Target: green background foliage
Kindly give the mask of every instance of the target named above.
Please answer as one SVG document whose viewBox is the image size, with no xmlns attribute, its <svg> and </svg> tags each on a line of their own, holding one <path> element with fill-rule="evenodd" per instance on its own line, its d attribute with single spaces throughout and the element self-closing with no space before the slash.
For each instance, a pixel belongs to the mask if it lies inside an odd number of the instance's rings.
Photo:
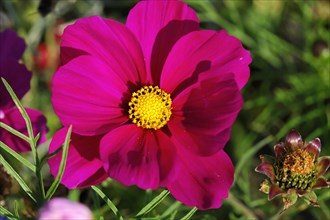
<svg viewBox="0 0 330 220">
<path fill-rule="evenodd" d="M 221 209 L 195 212 L 190 219 L 223 219 L 329 219 L 330 196 L 329 189 L 316 190 L 321 208 L 308 207 L 304 202 L 300 201 L 280 216 L 281 206 L 280 197 L 268 202 L 266 195 L 258 191 L 259 185 L 265 176 L 255 172 L 254 168 L 260 163 L 259 154 L 273 154 L 273 146 L 282 139 L 292 129 L 298 130 L 307 142 L 318 136 L 322 142 L 321 156 L 330 155 L 330 49 L 330 2 L 325 0 L 245 0 L 190 0 L 186 2 L 198 12 L 202 29 L 224 29 L 230 34 L 240 39 L 246 49 L 250 50 L 253 60 L 251 67 L 251 78 L 242 91 L 245 100 L 245 104 L 233 128 L 231 138 L 225 149 L 231 157 L 236 167 L 235 180 L 228 199 L 223 201 Z M 137 1 L 96 0 L 60 0 L 51 9 L 51 13 L 43 17 L 37 11 L 39 0 L 1 0 L 0 11 L 5 14 L 10 21 L 10 26 L 26 39 L 28 47 L 24 55 L 24 61 L 34 74 L 31 89 L 22 101 L 24 105 L 42 110 L 47 117 L 50 130 L 48 135 L 49 139 L 61 126 L 57 117 L 53 112 L 50 100 L 51 78 L 58 65 L 59 48 L 56 33 L 78 18 L 97 14 L 124 22 L 128 12 Z M 151 201 L 165 189 L 146 191 L 134 187 L 126 187 L 113 180 L 107 180 L 98 187 L 107 195 L 125 219 L 132 218 Z M 89 188 L 85 189 L 68 190 L 61 185 L 54 196 L 63 196 L 87 204 L 93 211 L 97 219 L 102 216 L 106 219 L 117 219 L 114 214 L 94 189 Z M 168 195 L 148 214 L 138 215 L 137 219 L 183 219 L 192 209 L 181 204 Z M 18 205 L 24 216 L 32 216 L 36 208 L 15 184 L 11 196 L 7 202 L 9 209 L 14 210 L 14 200 L 18 201 Z M 9 155 L 5 155 L 14 165 L 29 185 L 33 188 L 35 179 L 26 173 L 26 168 L 20 166 Z M 38 67 L 33 57 L 47 57 L 47 65 L 42 68 Z M 53 180 L 44 166 L 45 187 L 50 186 Z M 48 142 L 37 149 L 42 155 L 47 152 Z M 40 45 L 46 45 L 48 53 L 40 55 Z M 1 28 L 9 23 L 2 17 Z M 27 158 L 33 155 L 23 154 Z M 328 171 L 326 178 L 330 176 Z"/>
</svg>

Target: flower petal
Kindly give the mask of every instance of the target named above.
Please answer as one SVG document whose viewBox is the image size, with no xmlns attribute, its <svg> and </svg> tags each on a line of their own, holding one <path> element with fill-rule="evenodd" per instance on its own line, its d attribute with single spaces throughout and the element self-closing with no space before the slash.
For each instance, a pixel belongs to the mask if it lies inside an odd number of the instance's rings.
<svg viewBox="0 0 330 220">
<path fill-rule="evenodd" d="M 202 81 L 191 86 L 175 98 L 172 105 L 173 109 L 171 119 L 168 123 L 168 126 L 172 134 L 172 138 L 176 139 L 182 143 L 187 148 L 201 155 L 210 155 L 223 148 L 229 139 L 230 135 L 231 127 L 235 120 L 242 106 L 243 102 L 241 95 L 234 80 L 234 74 L 229 74 L 222 77 L 212 78 Z"/>
<path fill-rule="evenodd" d="M 321 142 L 319 138 L 316 138 L 314 139 L 307 144 L 306 149 L 308 152 L 314 155 L 314 159 L 315 161 L 318 157 L 321 150 Z"/>
<path fill-rule="evenodd" d="M 274 184 L 272 184 L 269 189 L 268 200 L 271 200 L 279 195 L 283 193 L 285 193 L 285 191 Z"/>
<path fill-rule="evenodd" d="M 0 59 L 0 77 L 3 77 L 9 84 L 19 99 L 21 99 L 26 93 L 30 88 L 30 81 L 32 76 L 32 72 L 28 71 L 24 64 L 19 64 L 17 59 L 8 57 L 4 59 Z M 1 96 L 0 103 L 0 109 L 3 109 L 8 108 L 14 106 L 14 104 L 12 100 L 10 95 L 6 89 L 2 81 L 0 79 L 0 92 Z"/>
<path fill-rule="evenodd" d="M 93 185 L 98 184 L 107 178 L 106 172 L 104 171 L 102 162 L 100 161 L 99 148 L 99 143 L 102 136 L 81 136 L 72 132 L 71 137 L 66 165 L 61 182 L 63 184 L 70 189 L 80 187 L 85 187 Z M 63 145 L 68 128 L 63 128 L 56 132 L 51 142 L 49 149 L 50 154 L 56 151 Z M 62 154 L 62 150 L 53 157 L 48 160 L 49 165 L 51 174 L 55 177 L 57 175 L 58 171 L 61 161 Z"/>
<path fill-rule="evenodd" d="M 319 177 L 321 178 L 318 178 L 316 182 L 313 186 L 312 189 L 323 188 L 328 187 L 330 186 L 330 182 L 326 182 L 328 181 L 323 177 Z"/>
<path fill-rule="evenodd" d="M 286 137 L 285 142 L 286 146 L 290 149 L 294 150 L 298 148 L 302 148 L 303 142 L 302 138 L 299 132 L 294 130 L 293 130 L 291 131 L 290 131 Z"/>
<path fill-rule="evenodd" d="M 26 108 L 27 113 L 31 120 L 33 131 L 34 137 L 40 132 L 40 137 L 38 141 L 38 145 L 46 141 L 46 134 L 48 130 L 46 123 L 46 119 L 41 112 L 32 109 Z M 4 112 L 5 117 L 2 120 L 2 122 L 20 132 L 27 136 L 29 136 L 27 131 L 26 124 L 21 114 L 17 108 L 14 107 Z M 1 138 L 1 142 L 2 141 L 7 145 L 17 152 L 24 152 L 31 151 L 31 147 L 30 147 L 29 143 L 19 138 L 7 131 L 0 127 Z"/>
<path fill-rule="evenodd" d="M 71 219 L 80 220 L 94 220 L 93 215 L 90 209 L 86 206 L 80 203 L 71 201 L 65 198 L 60 198 L 56 197 L 58 198 L 53 198 L 42 207 L 38 212 L 38 220 L 63 220 L 67 219 L 67 220 Z"/>
<path fill-rule="evenodd" d="M 123 93 L 127 91 L 127 86 L 113 74 L 113 70 L 101 60 L 96 57 L 83 55 L 76 58 L 60 68 L 56 73 L 53 79 L 52 92 L 52 101 L 54 109 L 64 126 L 73 125 L 73 131 L 78 134 L 90 136 L 103 134 L 127 121 L 128 117 L 123 114 Z"/>
<path fill-rule="evenodd" d="M 324 156 L 319 158 L 317 163 L 316 166 L 316 176 L 319 177 L 323 175 L 328 169 L 330 166 L 330 156 Z"/>
<path fill-rule="evenodd" d="M 268 176 L 272 181 L 275 180 L 275 173 L 273 165 L 270 161 L 268 161 L 266 157 L 264 156 L 266 155 L 260 155 L 260 159 L 262 160 L 262 163 L 255 168 L 255 171 L 261 173 L 262 173 Z"/>
<path fill-rule="evenodd" d="M 101 60 L 108 65 L 111 70 L 110 74 L 115 75 L 119 78 L 126 84 L 129 82 L 134 83 L 144 81 L 146 76 L 145 71 L 145 67 L 142 50 L 134 35 L 130 32 L 126 26 L 113 20 L 102 18 L 98 16 L 90 16 L 92 17 L 78 19 L 73 25 L 69 25 L 64 31 L 62 38 L 61 46 L 63 54 L 61 56 L 63 65 L 76 57 L 87 53 L 94 57 Z M 95 71 L 92 69 L 87 69 L 91 75 Z M 71 51 L 75 51 L 73 55 Z"/>
<path fill-rule="evenodd" d="M 135 124 L 127 124 L 119 127 L 111 131 L 101 140 L 101 158 L 104 164 L 104 168 L 110 177 L 126 185 L 136 185 L 144 189 L 155 189 L 164 184 L 166 180 L 167 176 L 170 175 L 175 158 L 172 152 L 175 148 L 168 138 L 160 132 L 156 132 L 137 127 Z"/>
<path fill-rule="evenodd" d="M 179 149 L 180 154 L 181 166 L 178 167 L 179 171 L 176 179 L 173 180 L 167 187 L 173 196 L 178 200 L 188 206 L 195 206 L 200 209 L 203 210 L 211 208 L 220 208 L 223 199 L 228 197 L 228 192 L 233 183 L 234 177 L 234 167 L 228 155 L 222 150 L 211 156 L 203 157 L 195 155 L 183 148 Z"/>
<path fill-rule="evenodd" d="M 0 49 L 1 47 L 0 54 L 0 60 L 7 60 L 8 58 L 12 58 L 17 61 L 21 58 L 26 47 L 26 45 L 23 39 L 18 36 L 15 31 L 8 29 L 1 32 L 0 33 Z"/>
<path fill-rule="evenodd" d="M 141 44 L 146 61 L 146 67 L 148 74 L 149 82 L 158 85 L 161 71 L 167 56 L 176 41 L 188 33 L 199 29 L 199 20 L 194 10 L 188 7 L 186 3 L 178 1 L 141 1 L 135 5 L 135 6 L 130 12 L 127 18 L 126 25 L 135 35 Z"/>
<path fill-rule="evenodd" d="M 249 52 L 245 50 L 239 40 L 229 35 L 224 31 L 218 31 L 220 32 L 204 30 L 192 32 L 186 35 L 179 40 L 172 49 L 164 65 L 163 71 L 161 76 L 160 87 L 171 94 L 173 93 L 178 94 L 190 85 L 191 85 L 203 79 L 215 77 L 224 77 L 229 74 L 234 74 L 234 78 L 240 90 L 245 85 L 249 77 L 250 71 L 248 66 L 251 62 L 251 58 Z"/>
<path fill-rule="evenodd" d="M 275 145 L 274 148 L 275 153 L 276 157 L 277 158 L 279 159 L 280 158 L 286 153 L 286 149 L 284 143 L 282 142 L 280 143 Z"/>
</svg>

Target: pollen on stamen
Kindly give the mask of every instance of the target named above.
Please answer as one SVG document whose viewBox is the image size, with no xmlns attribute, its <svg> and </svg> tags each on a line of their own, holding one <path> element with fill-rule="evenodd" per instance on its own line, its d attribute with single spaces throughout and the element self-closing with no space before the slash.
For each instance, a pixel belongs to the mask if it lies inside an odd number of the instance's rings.
<svg viewBox="0 0 330 220">
<path fill-rule="evenodd" d="M 172 101 L 169 94 L 162 90 L 157 86 L 145 86 L 137 91 L 133 93 L 130 102 L 128 103 L 129 107 L 129 117 L 133 123 L 137 124 L 138 127 L 142 127 L 148 129 L 152 129 L 156 130 L 161 128 L 166 125 L 170 118 L 172 113 L 172 106 L 171 108 Z"/>
</svg>

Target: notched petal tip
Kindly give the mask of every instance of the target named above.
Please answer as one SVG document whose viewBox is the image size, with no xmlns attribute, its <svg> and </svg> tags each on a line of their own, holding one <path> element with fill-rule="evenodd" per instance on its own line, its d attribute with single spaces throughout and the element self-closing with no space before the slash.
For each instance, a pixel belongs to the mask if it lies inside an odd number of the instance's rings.
<svg viewBox="0 0 330 220">
<path fill-rule="evenodd" d="M 314 160 L 317 159 L 321 150 L 321 142 L 319 138 L 316 138 L 314 139 L 307 144 L 306 149 L 308 152 L 314 155 Z"/>
<path fill-rule="evenodd" d="M 285 139 L 285 142 L 286 146 L 290 148 L 291 149 L 296 149 L 300 147 L 302 147 L 303 141 L 301 136 L 299 132 L 295 130 L 293 130 L 289 132 Z"/>
<path fill-rule="evenodd" d="M 283 142 L 279 143 L 274 146 L 274 150 L 275 152 L 276 158 L 281 158 L 286 152 L 285 146 Z"/>
<path fill-rule="evenodd" d="M 272 180 L 276 179 L 275 178 L 275 174 L 273 166 L 271 162 L 269 162 L 265 155 L 260 155 L 260 159 L 262 160 L 262 163 L 255 168 L 255 171 L 261 173 L 265 174 L 266 175 Z"/>
<path fill-rule="evenodd" d="M 323 156 L 325 157 L 320 157 L 318 160 L 317 165 L 316 163 L 316 168 L 317 174 L 316 172 L 317 177 L 319 177 L 323 175 L 328 169 L 330 165 L 330 156 Z"/>
</svg>

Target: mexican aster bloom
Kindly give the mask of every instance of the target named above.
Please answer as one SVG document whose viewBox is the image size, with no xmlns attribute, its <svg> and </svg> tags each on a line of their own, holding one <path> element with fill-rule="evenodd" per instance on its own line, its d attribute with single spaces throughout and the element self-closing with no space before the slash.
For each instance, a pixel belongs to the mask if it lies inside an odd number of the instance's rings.
<svg viewBox="0 0 330 220">
<path fill-rule="evenodd" d="M 26 46 L 24 40 L 17 36 L 17 34 L 13 31 L 8 29 L 0 33 L 0 77 L 4 78 L 8 82 L 19 99 L 21 99 L 27 92 L 30 88 L 31 72 L 27 70 L 24 64 L 19 63 L 20 59 L 21 59 Z M 0 122 L 1 122 L 28 136 L 28 134 L 25 122 L 18 109 L 13 102 L 2 81 L 0 81 Z M 46 118 L 39 111 L 28 108 L 25 108 L 31 120 L 33 128 L 33 133 L 36 134 L 40 133 L 39 143 L 45 142 L 47 130 L 46 123 Z M 30 151 L 31 149 L 27 142 L 18 138 L 2 128 L 0 128 L 0 140 L 7 145 L 16 151 L 21 152 Z"/>
<path fill-rule="evenodd" d="M 92 220 L 93 218 L 92 212 L 91 212 L 89 208 L 84 205 L 77 202 L 74 202 L 69 200 L 65 198 L 53 198 L 47 203 L 39 210 L 39 214 L 38 220 Z"/>
<path fill-rule="evenodd" d="M 233 181 L 234 168 L 230 159 L 223 149 L 229 139 L 231 128 L 243 103 L 240 91 L 249 78 L 249 64 L 251 60 L 249 52 L 243 49 L 241 42 L 224 31 L 199 30 L 199 21 L 195 12 L 184 3 L 177 1 L 141 1 L 130 11 L 125 25 L 110 19 L 106 19 L 96 16 L 79 19 L 64 30 L 61 45 L 61 65 L 53 78 L 52 99 L 54 109 L 65 127 L 73 124 L 73 134 L 71 140 L 67 164 L 62 183 L 70 188 L 87 186 L 98 183 L 109 176 L 126 185 L 136 185 L 144 189 L 155 189 L 159 187 L 167 187 L 175 198 L 189 206 L 196 206 L 201 209 L 217 208 L 227 196 Z M 50 147 L 50 153 L 59 148 L 63 142 L 67 128 L 63 128 L 55 135 Z M 52 172 L 55 176 L 62 156 L 58 155 L 48 161 Z"/>
<path fill-rule="evenodd" d="M 267 175 L 271 181 L 265 180 L 261 185 L 260 190 L 268 194 L 268 199 L 271 200 L 277 196 L 282 195 L 284 206 L 284 211 L 296 202 L 298 196 L 303 197 L 310 205 L 318 206 L 317 198 L 313 190 L 318 188 L 329 187 L 329 183 L 322 175 L 326 172 L 330 165 L 330 157 L 326 156 L 318 158 L 321 148 L 321 143 L 319 138 L 316 138 L 309 142 L 304 142 L 300 134 L 296 131 L 291 131 L 286 137 L 285 141 L 275 145 L 274 147 L 276 158 L 268 156 L 261 156 L 262 163 L 256 168 L 256 171 Z"/>
</svg>

